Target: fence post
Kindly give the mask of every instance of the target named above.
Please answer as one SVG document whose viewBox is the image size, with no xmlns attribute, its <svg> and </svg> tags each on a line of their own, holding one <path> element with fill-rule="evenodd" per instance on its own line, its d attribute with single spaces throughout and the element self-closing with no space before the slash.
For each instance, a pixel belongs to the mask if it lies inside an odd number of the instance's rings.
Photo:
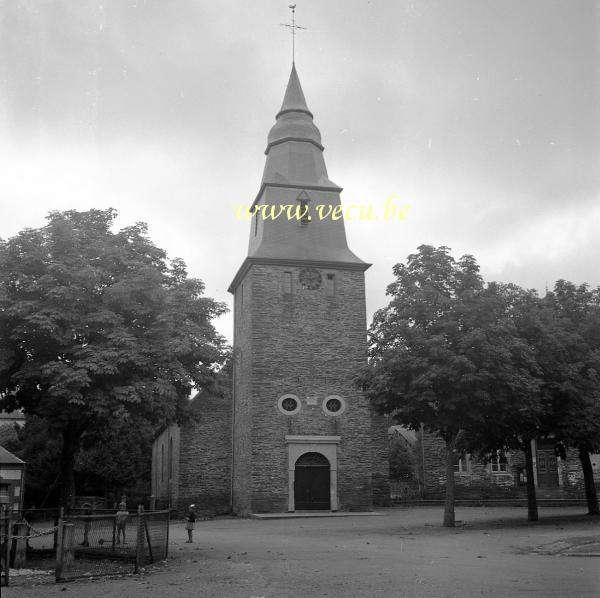
<svg viewBox="0 0 600 598">
<path fill-rule="evenodd" d="M 28 533 L 28 524 L 24 522 L 17 522 L 14 526 L 15 534 L 16 538 L 14 539 L 15 545 L 15 552 L 13 566 L 16 569 L 23 568 L 26 564 L 27 537 Z"/>
<path fill-rule="evenodd" d="M 64 524 L 63 541 L 63 570 L 71 568 L 74 560 L 74 524 L 70 523 Z"/>
<path fill-rule="evenodd" d="M 144 518 L 144 526 L 146 539 L 148 544 L 149 558 L 150 562 L 154 564 L 154 559 L 153 554 L 150 533 L 149 535 L 148 522 L 148 518 L 146 515 Z"/>
<path fill-rule="evenodd" d="M 56 526 L 56 530 L 53 537 L 53 547 L 56 551 L 57 548 L 59 528 L 59 522 L 62 516 L 63 510 L 62 512 L 62 508 L 58 511 L 54 511 L 53 518 L 53 523 L 55 528 Z"/>
<path fill-rule="evenodd" d="M 56 558 L 55 579 L 57 582 L 61 580 L 63 575 L 63 531 L 64 521 L 63 523 L 64 508 L 60 507 L 59 518 L 57 526 L 57 531 L 56 538 L 57 536 L 56 549 Z"/>
<path fill-rule="evenodd" d="M 112 552 L 116 551 L 115 550 L 116 542 L 116 514 L 113 520 L 112 540 Z"/>
<path fill-rule="evenodd" d="M 142 522 L 143 506 L 138 504 L 137 534 L 136 532 L 136 550 L 135 573 L 139 573 L 141 565 L 142 552 L 143 540 L 143 520 Z"/>
<path fill-rule="evenodd" d="M 167 520 L 166 537 L 165 558 L 166 559 L 168 558 L 169 544 L 170 521 L 170 507 L 169 505 L 169 509 L 167 512 Z"/>
<path fill-rule="evenodd" d="M 4 525 L 4 527 L 1 531 L 4 536 L 3 553 L 0 558 L 2 565 L 5 586 L 9 586 L 9 571 L 10 555 L 11 541 L 10 543 L 12 525 L 9 507 L 6 504 L 2 509 L 4 516 L 4 521 L 0 521 L 0 525 Z M 0 577 L 0 586 L 2 582 Z"/>
</svg>

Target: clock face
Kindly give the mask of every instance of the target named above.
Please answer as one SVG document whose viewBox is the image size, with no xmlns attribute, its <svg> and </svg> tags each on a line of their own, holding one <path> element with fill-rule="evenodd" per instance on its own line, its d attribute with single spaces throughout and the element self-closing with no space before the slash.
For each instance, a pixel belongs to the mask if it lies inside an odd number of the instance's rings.
<svg viewBox="0 0 600 598">
<path fill-rule="evenodd" d="M 301 284 L 303 288 L 310 290 L 315 290 L 321 287 L 322 279 L 321 275 L 317 269 L 311 268 L 306 268 L 301 270 L 299 274 L 299 279 Z"/>
</svg>

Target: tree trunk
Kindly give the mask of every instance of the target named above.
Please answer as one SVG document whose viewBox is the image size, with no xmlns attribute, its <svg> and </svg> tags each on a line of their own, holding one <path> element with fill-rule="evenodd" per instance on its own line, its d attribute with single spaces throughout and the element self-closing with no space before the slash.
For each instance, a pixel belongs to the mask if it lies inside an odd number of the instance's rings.
<svg viewBox="0 0 600 598">
<path fill-rule="evenodd" d="M 531 446 L 531 441 L 526 441 L 524 448 L 526 465 L 527 487 L 528 517 L 528 521 L 538 521 L 538 512 L 533 465 L 533 458 Z"/>
<path fill-rule="evenodd" d="M 79 446 L 80 435 L 76 434 L 71 428 L 65 428 L 62 433 L 63 437 L 63 444 L 61 454 L 61 504 L 67 513 L 72 509 L 75 495 L 74 466 L 75 456 Z"/>
<path fill-rule="evenodd" d="M 600 511 L 596 489 L 594 481 L 594 474 L 588 450 L 584 443 L 578 445 L 579 454 L 579 458 L 581 462 L 584 477 L 585 491 L 588 510 L 588 514 L 593 515 L 600 515 Z"/>
<path fill-rule="evenodd" d="M 445 501 L 443 527 L 455 527 L 455 486 L 454 467 L 456 460 L 455 445 L 456 447 L 456 438 L 452 441 L 446 441 L 446 482 Z"/>
</svg>

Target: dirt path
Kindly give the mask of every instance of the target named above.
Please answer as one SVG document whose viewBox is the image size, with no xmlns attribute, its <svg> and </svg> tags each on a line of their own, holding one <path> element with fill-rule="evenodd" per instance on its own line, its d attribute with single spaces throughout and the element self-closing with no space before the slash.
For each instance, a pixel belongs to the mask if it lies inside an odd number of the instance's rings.
<svg viewBox="0 0 600 598">
<path fill-rule="evenodd" d="M 114 579 L 3 589 L 3 598 L 22 598 L 62 596 L 140 598 L 202 597 L 235 598 L 371 597 L 416 598 L 424 597 L 457 598 L 489 596 L 500 597 L 600 597 L 600 557 L 566 555 L 597 551 L 600 540 L 600 519 L 583 516 L 581 509 L 549 509 L 542 511 L 539 524 L 526 525 L 524 509 L 490 508 L 457 508 L 457 519 L 463 523 L 454 530 L 441 527 L 441 509 L 436 507 L 384 510 L 381 516 L 357 516 L 336 518 L 259 520 L 222 519 L 198 523 L 194 545 L 186 544 L 183 523 L 175 523 L 172 528 L 171 559 L 151 573 Z"/>
</svg>

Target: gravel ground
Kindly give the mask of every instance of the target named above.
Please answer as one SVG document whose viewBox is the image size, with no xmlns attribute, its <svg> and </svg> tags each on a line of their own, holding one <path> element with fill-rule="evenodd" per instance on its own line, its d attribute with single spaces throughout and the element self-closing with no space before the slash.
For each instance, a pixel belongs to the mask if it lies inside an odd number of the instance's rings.
<svg viewBox="0 0 600 598">
<path fill-rule="evenodd" d="M 324 597 L 463 598 L 476 596 L 561 598 L 600 597 L 600 519 L 583 515 L 581 508 L 549 508 L 540 511 L 540 522 L 527 525 L 525 509 L 497 508 L 457 508 L 458 527 L 451 529 L 441 527 L 441 507 L 412 507 L 382 510 L 380 516 L 361 516 L 259 520 L 227 518 L 198 522 L 193 545 L 184 543 L 186 536 L 183 522 L 173 522 L 171 530 L 171 559 L 147 570 L 141 575 L 47 585 L 24 584 L 21 578 L 14 587 L 3 588 L 2 598 L 65 597 L 176 598 L 285 598 Z"/>
</svg>

